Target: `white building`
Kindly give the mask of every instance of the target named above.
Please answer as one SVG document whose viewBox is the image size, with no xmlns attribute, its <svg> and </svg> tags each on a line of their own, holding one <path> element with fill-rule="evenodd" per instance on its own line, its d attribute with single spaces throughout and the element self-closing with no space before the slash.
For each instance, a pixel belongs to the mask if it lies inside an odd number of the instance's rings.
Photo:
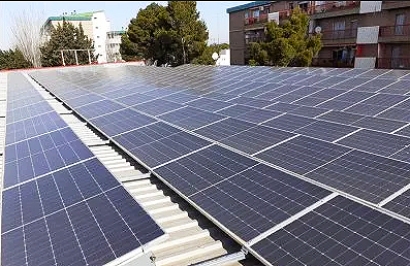
<svg viewBox="0 0 410 266">
<path fill-rule="evenodd" d="M 111 32 L 110 27 L 110 23 L 107 19 L 105 15 L 104 11 L 97 11 L 81 13 L 77 13 L 75 11 L 70 14 L 65 13 L 64 15 L 58 16 L 53 16 L 48 18 L 45 23 L 43 27 L 44 30 L 43 41 L 49 40 L 50 36 L 51 25 L 55 27 L 64 20 L 71 22 L 76 28 L 81 23 L 84 30 L 84 34 L 94 42 L 95 56 L 99 55 L 98 56 L 98 63 L 103 63 L 110 62 L 107 57 L 107 41 L 109 42 L 107 37 L 109 32 Z M 118 46 L 118 53 L 119 51 L 119 44 Z M 122 41 L 119 39 L 119 43 Z"/>
<path fill-rule="evenodd" d="M 107 32 L 106 51 L 107 57 L 107 61 L 110 62 L 121 62 L 122 60 L 121 56 L 120 51 L 121 38 L 124 33 L 125 35 L 125 31 L 109 31 L 111 32 Z"/>
<path fill-rule="evenodd" d="M 219 58 L 217 59 L 216 64 L 218 66 L 229 66 L 230 64 L 230 49 L 224 49 L 226 50 L 221 50 L 219 54 Z"/>
</svg>

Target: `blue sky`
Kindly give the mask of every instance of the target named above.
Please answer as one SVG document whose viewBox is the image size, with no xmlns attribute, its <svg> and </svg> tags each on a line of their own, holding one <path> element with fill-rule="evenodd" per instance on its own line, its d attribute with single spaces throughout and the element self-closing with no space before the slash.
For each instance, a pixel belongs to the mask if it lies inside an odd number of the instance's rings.
<svg viewBox="0 0 410 266">
<path fill-rule="evenodd" d="M 131 18 L 135 17 L 140 8 L 145 8 L 152 1 L 97 1 L 93 2 L 89 1 L 57 1 L 53 2 L 39 1 L 19 1 L 15 2 L 9 1 L 0 1 L 0 49 L 7 49 L 13 46 L 10 28 L 13 16 L 17 13 L 24 9 L 28 11 L 31 9 L 43 15 L 45 21 L 47 17 L 52 16 L 60 15 L 64 12 L 71 13 L 74 9 L 78 13 L 99 10 L 104 10 L 107 17 L 111 23 L 111 30 L 120 30 L 128 25 Z M 220 43 L 229 41 L 229 16 L 226 12 L 227 8 L 246 3 L 250 1 L 197 1 L 197 8 L 200 13 L 201 18 L 206 22 L 209 32 L 210 42 L 217 42 L 219 36 Z M 168 1 L 155 1 L 165 6 Z"/>
</svg>

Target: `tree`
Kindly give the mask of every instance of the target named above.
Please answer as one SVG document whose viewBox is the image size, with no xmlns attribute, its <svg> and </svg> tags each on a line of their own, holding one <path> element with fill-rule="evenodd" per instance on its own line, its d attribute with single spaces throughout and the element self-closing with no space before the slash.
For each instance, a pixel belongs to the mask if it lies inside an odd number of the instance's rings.
<svg viewBox="0 0 410 266">
<path fill-rule="evenodd" d="M 129 38 L 127 33 L 126 33 L 121 36 L 120 53 L 122 57 L 123 60 L 128 61 L 134 61 L 139 60 L 143 58 L 143 54 L 138 48 L 137 44 L 133 42 L 131 42 Z"/>
<path fill-rule="evenodd" d="M 24 57 L 23 53 L 18 49 L 16 48 L 15 50 L 9 49 L 11 50 L 3 50 L 5 51 L 0 50 L 0 70 L 13 69 L 19 69 L 28 68 L 32 67 L 32 66 L 31 62 L 27 61 Z"/>
<path fill-rule="evenodd" d="M 126 42 L 122 42 L 120 48 L 122 50 L 124 58 L 142 56 L 148 60 L 158 60 L 160 64 L 166 63 L 168 55 L 172 53 L 173 46 L 172 45 L 172 37 L 168 32 L 170 29 L 168 14 L 166 8 L 156 3 L 152 3 L 144 9 L 140 9 L 136 18 L 131 19 L 126 35 L 123 39 Z M 131 43 L 127 43 L 129 39 Z"/>
<path fill-rule="evenodd" d="M 175 34 L 179 42 L 181 54 L 183 55 L 177 56 L 179 62 L 183 64 L 190 63 L 195 58 L 202 54 L 206 46 L 206 42 L 209 36 L 205 22 L 199 19 L 201 13 L 197 11 L 197 5 L 196 1 L 169 1 L 168 4 L 167 9 L 169 13 L 171 27 Z"/>
<path fill-rule="evenodd" d="M 199 13 L 196 8 L 196 1 L 169 1 L 167 7 L 154 3 L 150 4 L 144 9 L 140 9 L 136 17 L 130 20 L 127 32 L 126 37 L 122 38 L 122 42 L 120 47 L 123 58 L 130 58 L 141 57 L 151 61 L 157 61 L 157 65 L 168 63 L 175 65 L 190 63 L 193 59 L 202 55 L 207 45 L 208 33 L 205 23 L 199 19 Z"/>
<path fill-rule="evenodd" d="M 43 16 L 39 13 L 31 9 L 30 11 L 23 10 L 16 15 L 12 19 L 13 23 L 11 26 L 11 31 L 15 39 L 15 44 L 26 60 L 30 62 L 34 67 L 41 67 L 41 56 L 40 45 L 41 47 L 42 24 L 44 20 Z"/>
<path fill-rule="evenodd" d="M 311 63 L 314 56 L 316 56 L 322 47 L 320 34 L 312 35 L 308 34 L 309 17 L 306 13 L 302 12 L 300 8 L 295 8 L 292 13 L 290 19 L 285 21 L 282 25 L 279 25 L 274 21 L 268 23 L 266 29 L 266 42 L 262 42 L 259 48 L 255 46 L 255 51 L 252 58 L 260 64 L 264 64 L 267 63 L 278 66 L 309 66 Z"/>
<path fill-rule="evenodd" d="M 72 23 L 63 20 L 62 26 L 59 22 L 56 28 L 51 29 L 51 37 L 49 41 L 43 46 L 40 49 L 42 53 L 41 61 L 43 66 L 59 66 L 63 65 L 61 54 L 61 50 L 68 49 L 93 49 L 93 43 L 84 33 L 81 23 L 77 29 Z M 66 65 L 71 65 L 76 63 L 75 59 L 74 52 L 64 52 L 64 60 Z M 89 64 L 88 52 L 83 50 L 82 52 L 77 52 L 79 64 Z M 93 63 L 96 59 L 92 52 L 90 51 L 91 60 Z"/>
</svg>

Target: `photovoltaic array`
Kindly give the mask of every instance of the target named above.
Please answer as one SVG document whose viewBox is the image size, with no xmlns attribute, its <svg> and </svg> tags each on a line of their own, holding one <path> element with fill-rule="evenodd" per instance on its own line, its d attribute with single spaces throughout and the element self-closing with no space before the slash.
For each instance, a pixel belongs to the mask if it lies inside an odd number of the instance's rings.
<svg viewBox="0 0 410 266">
<path fill-rule="evenodd" d="M 21 73 L 10 73 L 8 77 L 8 84 L 6 138 L 2 194 L 1 241 L 1 265 L 103 265 L 114 260 L 122 261 L 121 256 L 136 250 L 165 234 L 161 229 L 68 126 L 64 121 L 41 96 L 29 81 Z"/>
<path fill-rule="evenodd" d="M 175 68 L 139 67 L 135 66 L 97 67 L 32 72 L 31 77 L 104 134 L 227 232 L 266 265 L 410 265 L 410 198 L 408 194 L 410 186 L 410 108 L 410 72 L 397 70 L 249 67 L 240 66 L 219 67 L 187 65 Z M 17 154 L 13 161 L 18 167 L 21 157 Z M 18 139 L 21 134 L 13 133 L 10 138 Z"/>
</svg>

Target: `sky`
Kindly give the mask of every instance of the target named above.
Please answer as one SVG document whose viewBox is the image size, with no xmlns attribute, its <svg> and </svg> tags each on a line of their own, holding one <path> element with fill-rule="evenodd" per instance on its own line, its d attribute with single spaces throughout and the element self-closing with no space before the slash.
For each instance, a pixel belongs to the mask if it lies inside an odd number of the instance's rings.
<svg viewBox="0 0 410 266">
<path fill-rule="evenodd" d="M 10 28 L 13 23 L 13 17 L 23 10 L 37 14 L 41 17 L 44 23 L 49 16 L 56 16 L 60 15 L 64 12 L 71 13 L 74 9 L 78 13 L 93 11 L 104 10 L 107 18 L 111 23 L 111 30 L 120 30 L 127 27 L 131 18 L 136 17 L 139 9 L 144 8 L 152 2 L 150 1 L 97 1 L 93 2 L 89 1 L 54 1 L 49 2 L 45 1 L 0 1 L 0 49 L 5 50 L 13 47 L 13 39 Z M 219 38 L 219 43 L 229 42 L 229 16 L 226 12 L 227 8 L 247 3 L 247 1 L 197 1 L 197 9 L 200 13 L 200 18 L 204 20 L 209 30 L 209 43 L 217 43 Z M 165 6 L 168 1 L 154 1 Z"/>
</svg>

